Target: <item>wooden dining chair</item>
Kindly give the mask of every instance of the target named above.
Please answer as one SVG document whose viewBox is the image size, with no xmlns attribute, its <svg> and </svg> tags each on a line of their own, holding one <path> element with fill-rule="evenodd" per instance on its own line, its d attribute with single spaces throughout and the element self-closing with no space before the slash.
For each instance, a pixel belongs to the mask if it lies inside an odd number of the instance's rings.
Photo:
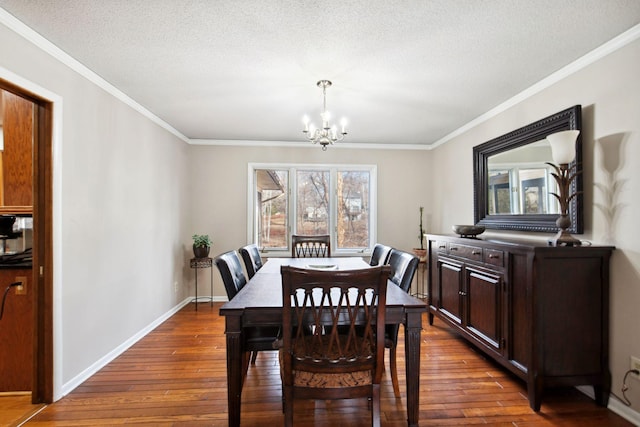
<svg viewBox="0 0 640 427">
<path fill-rule="evenodd" d="M 279 328 L 267 326 L 253 326 L 243 328 L 243 347 L 247 352 L 243 361 L 244 370 L 243 371 L 245 376 L 248 368 L 249 361 L 254 365 L 259 351 L 274 350 L 273 344 L 279 337 Z M 247 283 L 237 252 L 234 250 L 222 254 L 215 258 L 214 262 L 220 272 L 222 279 L 229 301 L 231 301 L 236 295 Z"/>
<path fill-rule="evenodd" d="M 263 265 L 261 257 L 257 245 L 252 244 L 243 247 L 239 249 L 240 254 L 244 262 L 247 273 L 249 279 L 251 279 L 255 274 Z"/>
<path fill-rule="evenodd" d="M 358 270 L 319 271 L 288 266 L 281 266 L 283 306 L 282 317 L 282 347 L 280 351 L 280 363 L 283 386 L 283 408 L 285 415 L 285 426 L 293 426 L 293 405 L 295 399 L 314 399 L 325 400 L 359 398 L 368 397 L 372 403 L 372 426 L 380 426 L 380 384 L 384 362 L 385 310 L 387 282 L 390 272 L 390 266 L 382 266 Z"/>
<path fill-rule="evenodd" d="M 375 243 L 370 260 L 370 265 L 373 266 L 383 265 L 387 264 L 390 253 L 392 249 L 391 247 L 379 243 Z"/>
<path fill-rule="evenodd" d="M 292 257 L 295 258 L 318 257 L 331 257 L 330 242 L 330 235 L 292 235 Z"/>
<path fill-rule="evenodd" d="M 405 292 L 409 292 L 413 279 L 419 263 L 419 258 L 412 254 L 400 250 L 392 249 L 389 255 L 388 263 L 391 268 L 390 281 L 401 288 Z M 393 388 L 395 397 L 399 399 L 400 395 L 397 371 L 396 354 L 397 342 L 399 330 L 399 324 L 385 326 L 385 347 L 389 348 L 390 368 Z"/>
</svg>

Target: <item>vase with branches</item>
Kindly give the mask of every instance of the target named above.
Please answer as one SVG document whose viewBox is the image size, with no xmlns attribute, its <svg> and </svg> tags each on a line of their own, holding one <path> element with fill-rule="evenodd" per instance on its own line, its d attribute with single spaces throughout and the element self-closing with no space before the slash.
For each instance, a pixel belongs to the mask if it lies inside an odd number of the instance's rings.
<svg viewBox="0 0 640 427">
<path fill-rule="evenodd" d="M 419 209 L 419 236 L 418 236 L 420 244 L 420 248 L 414 248 L 414 252 L 416 256 L 417 256 L 422 260 L 424 260 L 426 256 L 426 250 L 424 246 L 424 237 L 425 231 L 423 225 L 423 219 L 424 207 L 420 206 Z"/>
</svg>

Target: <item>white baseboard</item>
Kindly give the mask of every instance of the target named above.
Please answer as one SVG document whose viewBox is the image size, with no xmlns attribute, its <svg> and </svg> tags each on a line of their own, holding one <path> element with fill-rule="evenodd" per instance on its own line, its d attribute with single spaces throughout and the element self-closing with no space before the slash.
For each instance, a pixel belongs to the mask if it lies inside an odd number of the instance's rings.
<svg viewBox="0 0 640 427">
<path fill-rule="evenodd" d="M 228 302 L 228 298 L 225 296 L 214 296 L 213 298 L 213 302 Z M 199 295 L 198 297 L 199 303 L 208 302 L 211 297 L 212 296 L 206 295 Z M 191 296 L 188 302 L 192 302 L 195 298 L 195 296 Z"/>
<path fill-rule="evenodd" d="M 640 426 L 640 412 L 636 411 L 630 407 L 621 402 L 617 397 L 611 394 L 608 403 L 607 408 L 618 415 L 622 417 L 636 426 Z M 589 386 L 577 386 L 576 388 L 583 393 L 593 399 L 595 397 L 593 387 Z"/>
<path fill-rule="evenodd" d="M 212 298 L 208 295 L 198 295 L 198 303 L 201 304 L 205 302 L 209 302 Z M 225 302 L 229 301 L 229 298 L 220 296 L 220 297 L 213 296 L 213 302 Z M 190 300 L 187 302 L 191 302 L 195 301 L 196 297 L 192 295 Z"/>
<path fill-rule="evenodd" d="M 60 398 L 66 395 L 93 375 L 145 336 L 159 325 L 176 313 L 194 298 L 188 297 L 148 325 L 126 341 L 87 368 L 75 377 L 62 385 L 62 393 Z"/>
</svg>

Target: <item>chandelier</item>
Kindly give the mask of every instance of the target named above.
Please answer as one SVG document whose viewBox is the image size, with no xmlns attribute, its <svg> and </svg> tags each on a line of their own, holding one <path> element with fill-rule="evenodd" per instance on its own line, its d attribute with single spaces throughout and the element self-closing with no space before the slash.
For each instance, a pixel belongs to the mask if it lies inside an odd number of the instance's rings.
<svg viewBox="0 0 640 427">
<path fill-rule="evenodd" d="M 312 124 L 309 123 L 309 119 L 306 115 L 303 120 L 304 124 L 303 133 L 307 135 L 308 140 L 315 144 L 320 144 L 323 151 L 326 151 L 328 145 L 343 140 L 346 133 L 346 119 L 341 119 L 341 131 L 339 135 L 336 126 L 330 126 L 329 122 L 330 118 L 330 114 L 326 110 L 326 89 L 332 85 L 332 82 L 328 80 L 321 80 L 317 82 L 317 86 L 321 88 L 323 92 L 323 109 L 321 114 L 322 122 L 322 128 L 317 128 Z"/>
</svg>

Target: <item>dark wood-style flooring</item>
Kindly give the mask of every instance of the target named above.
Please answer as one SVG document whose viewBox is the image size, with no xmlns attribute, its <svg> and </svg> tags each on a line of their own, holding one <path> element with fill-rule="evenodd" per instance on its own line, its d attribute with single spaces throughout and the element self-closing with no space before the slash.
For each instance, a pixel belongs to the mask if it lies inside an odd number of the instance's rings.
<svg viewBox="0 0 640 427">
<path fill-rule="evenodd" d="M 48 406 L 28 422 L 26 426 L 86 426 L 139 424 L 158 426 L 227 426 L 226 365 L 224 319 L 218 315 L 220 304 L 200 304 L 197 313 L 191 303 L 58 402 Z M 530 409 L 523 383 L 484 357 L 437 320 L 433 326 L 428 326 L 425 315 L 421 357 L 420 426 L 468 426 L 473 425 L 523 427 L 544 426 L 632 426 L 627 421 L 605 408 L 600 407 L 574 388 L 552 390 L 546 394 L 540 413 L 536 413 Z M 275 351 L 259 354 L 256 365 L 250 367 L 242 395 L 242 425 L 279 427 L 283 422 L 278 361 Z M 295 424 L 302 426 L 368 426 L 370 413 L 365 400 L 340 401 L 302 401 L 295 404 Z M 406 426 L 403 357 L 398 360 L 402 399 L 395 400 L 387 367 L 382 386 L 382 421 L 384 426 Z M 400 336 L 398 354 L 405 353 Z"/>
</svg>

